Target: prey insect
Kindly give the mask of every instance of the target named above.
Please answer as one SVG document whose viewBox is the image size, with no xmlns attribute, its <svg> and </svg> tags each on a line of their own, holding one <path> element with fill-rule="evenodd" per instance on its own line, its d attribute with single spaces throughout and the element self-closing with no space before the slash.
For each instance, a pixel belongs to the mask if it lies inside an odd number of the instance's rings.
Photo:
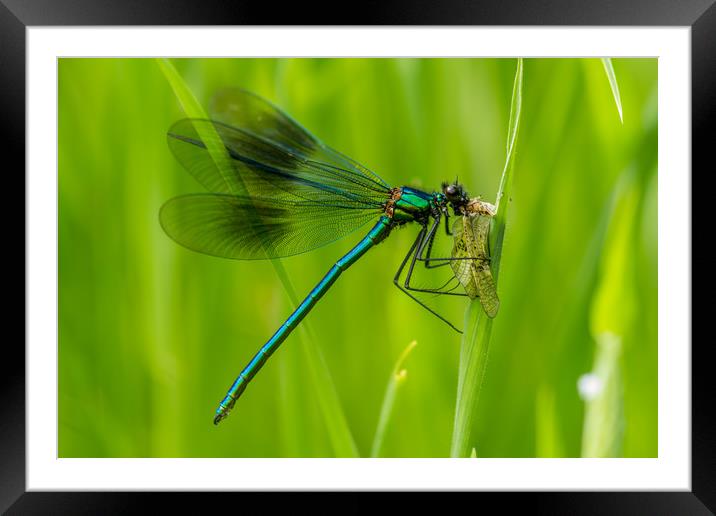
<svg viewBox="0 0 716 516">
<path fill-rule="evenodd" d="M 483 202 L 478 199 L 474 199 L 461 208 L 462 214 L 455 220 L 453 228 L 454 242 L 452 255 L 457 258 L 472 257 L 468 260 L 454 260 L 450 262 L 455 276 L 471 299 L 479 298 L 482 307 L 487 316 L 493 319 L 497 314 L 500 305 L 490 266 L 489 235 L 491 220 L 495 213 L 495 207 L 491 204 Z"/>
</svg>

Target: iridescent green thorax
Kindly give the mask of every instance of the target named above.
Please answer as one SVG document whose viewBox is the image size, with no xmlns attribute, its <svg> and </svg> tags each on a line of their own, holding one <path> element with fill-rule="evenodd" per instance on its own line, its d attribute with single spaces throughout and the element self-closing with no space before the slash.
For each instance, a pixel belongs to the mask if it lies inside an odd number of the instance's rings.
<svg viewBox="0 0 716 516">
<path fill-rule="evenodd" d="M 435 196 L 426 192 L 408 187 L 402 187 L 394 193 L 390 209 L 394 221 L 401 222 L 413 221 L 425 217 L 431 213 Z"/>
</svg>

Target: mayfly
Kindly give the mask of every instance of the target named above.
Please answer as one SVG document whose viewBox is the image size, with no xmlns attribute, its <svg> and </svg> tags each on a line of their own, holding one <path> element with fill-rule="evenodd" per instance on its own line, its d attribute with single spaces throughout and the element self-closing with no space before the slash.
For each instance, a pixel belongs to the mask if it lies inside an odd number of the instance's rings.
<svg viewBox="0 0 716 516">
<path fill-rule="evenodd" d="M 489 233 L 492 218 L 495 214 L 495 205 L 476 199 L 472 199 L 460 208 L 460 216 L 455 221 L 453 228 L 454 243 L 452 257 L 461 259 L 450 262 L 455 276 L 471 299 L 479 298 L 484 312 L 491 318 L 495 317 L 499 308 L 499 301 L 490 266 Z M 473 258 L 465 260 L 466 256 Z"/>
<path fill-rule="evenodd" d="M 215 425 L 225 419 L 249 383 L 269 358 L 329 289 L 342 273 L 374 246 L 384 241 L 396 227 L 415 222 L 419 228 L 416 238 L 400 264 L 393 281 L 398 288 L 457 331 L 456 327 L 417 298 L 415 292 L 467 296 L 442 287 L 437 289 L 420 288 L 410 283 L 417 262 L 430 269 L 459 261 L 482 264 L 484 255 L 438 258 L 432 256 L 433 242 L 442 220 L 449 235 L 449 207 L 458 215 L 470 200 L 460 185 L 444 183 L 441 191 L 427 192 L 406 186 L 392 187 L 372 171 L 324 144 L 281 110 L 260 97 L 241 89 L 222 91 L 213 99 L 210 119 L 185 119 L 173 124 L 168 133 L 168 145 L 177 159 L 210 193 L 177 196 L 164 204 L 160 212 L 160 225 L 172 239 L 186 248 L 209 255 L 240 260 L 273 259 L 291 256 L 318 248 L 347 235 L 370 221 L 374 225 L 350 251 L 336 262 L 240 373 L 217 408 L 214 419 Z M 407 267 L 404 281 L 399 280 Z"/>
</svg>

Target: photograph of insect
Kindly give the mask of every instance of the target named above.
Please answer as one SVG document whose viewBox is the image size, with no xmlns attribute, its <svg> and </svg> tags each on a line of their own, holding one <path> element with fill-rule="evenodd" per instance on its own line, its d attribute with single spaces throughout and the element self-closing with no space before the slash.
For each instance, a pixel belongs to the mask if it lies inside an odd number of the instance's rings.
<svg viewBox="0 0 716 516">
<path fill-rule="evenodd" d="M 653 58 L 512 58 L 58 58 L 58 457 L 652 457 L 657 455 L 658 305 L 658 60 Z"/>
</svg>

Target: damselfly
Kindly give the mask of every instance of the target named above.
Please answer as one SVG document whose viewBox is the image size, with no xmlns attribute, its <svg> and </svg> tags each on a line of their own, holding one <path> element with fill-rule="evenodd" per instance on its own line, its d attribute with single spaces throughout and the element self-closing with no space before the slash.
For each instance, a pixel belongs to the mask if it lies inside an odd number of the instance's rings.
<svg viewBox="0 0 716 516">
<path fill-rule="evenodd" d="M 442 258 L 432 257 L 433 242 L 443 219 L 446 233 L 450 234 L 448 207 L 457 215 L 470 200 L 460 185 L 443 183 L 441 191 L 430 193 L 406 186 L 393 188 L 367 168 L 325 145 L 282 111 L 265 100 L 247 91 L 234 89 L 221 92 L 212 100 L 211 120 L 185 119 L 173 124 L 168 133 L 168 143 L 175 157 L 210 193 L 178 196 L 165 203 L 160 212 L 160 221 L 164 230 L 173 240 L 189 249 L 210 255 L 241 260 L 281 258 L 309 251 L 341 238 L 370 221 L 375 224 L 353 249 L 340 258 L 240 373 L 219 405 L 214 419 L 215 425 L 226 417 L 247 386 L 264 364 L 344 271 L 374 246 L 386 239 L 394 228 L 415 222 L 419 228 L 416 239 L 398 267 L 394 282 L 398 288 L 457 331 L 455 326 L 415 296 L 419 292 L 464 296 L 468 295 L 445 288 L 429 289 L 410 285 L 418 261 L 428 268 L 442 267 L 458 260 L 475 261 L 485 257 L 467 255 Z M 400 280 L 407 266 L 405 280 Z"/>
</svg>

